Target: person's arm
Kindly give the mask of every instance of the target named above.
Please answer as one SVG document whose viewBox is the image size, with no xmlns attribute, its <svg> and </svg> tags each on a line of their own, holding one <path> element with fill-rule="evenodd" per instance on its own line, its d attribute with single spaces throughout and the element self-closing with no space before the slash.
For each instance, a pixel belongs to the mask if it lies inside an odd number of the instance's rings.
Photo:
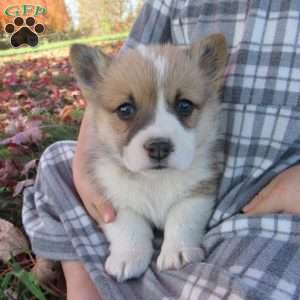
<svg viewBox="0 0 300 300">
<path fill-rule="evenodd" d="M 73 161 L 73 178 L 76 189 L 85 207 L 93 219 L 95 219 L 99 224 L 101 220 L 106 223 L 114 220 L 115 216 L 115 212 L 110 202 L 103 198 L 99 193 L 86 175 L 86 163 L 88 147 L 92 141 L 91 137 L 93 128 L 90 123 L 89 112 L 87 107 L 81 125 L 77 144 Z"/>
<path fill-rule="evenodd" d="M 99 222 L 100 221 L 109 222 L 114 220 L 115 216 L 115 212 L 111 204 L 102 197 L 86 176 L 84 171 L 87 148 L 90 142 L 88 135 L 92 129 L 89 120 L 88 113 L 86 110 L 81 126 L 73 162 L 73 171 L 74 183 L 78 193 L 82 200 L 83 204 L 92 218 Z M 164 43 L 171 42 L 170 20 L 171 6 L 163 0 L 159 1 L 154 1 L 146 1 L 134 25 L 128 38 L 121 51 L 122 53 L 129 48 L 133 48 L 141 44 Z"/>
<path fill-rule="evenodd" d="M 300 214 L 300 165 L 298 165 L 288 169 L 276 177 L 247 205 L 243 209 L 244 213 L 251 215 L 270 213 L 284 213 Z"/>
</svg>

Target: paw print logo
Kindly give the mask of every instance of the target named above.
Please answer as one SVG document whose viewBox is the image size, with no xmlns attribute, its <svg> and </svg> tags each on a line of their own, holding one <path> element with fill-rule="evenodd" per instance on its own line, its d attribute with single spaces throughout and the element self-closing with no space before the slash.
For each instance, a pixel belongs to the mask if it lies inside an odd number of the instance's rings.
<svg viewBox="0 0 300 300">
<path fill-rule="evenodd" d="M 45 29 L 44 25 L 40 24 L 41 23 L 36 24 L 35 18 L 31 17 L 27 17 L 24 25 L 24 19 L 21 17 L 16 17 L 14 20 L 14 24 L 10 23 L 5 26 L 5 29 L 6 33 L 12 34 L 11 37 L 11 45 L 14 47 L 18 47 L 22 45 L 27 45 L 33 47 L 37 46 L 38 44 L 38 34 L 41 34 Z"/>
</svg>

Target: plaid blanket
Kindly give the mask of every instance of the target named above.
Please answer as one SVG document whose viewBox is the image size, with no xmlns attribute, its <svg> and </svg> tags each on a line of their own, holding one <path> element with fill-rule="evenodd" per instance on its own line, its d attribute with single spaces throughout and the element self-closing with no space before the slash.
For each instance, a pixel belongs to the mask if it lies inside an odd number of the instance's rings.
<svg viewBox="0 0 300 300">
<path fill-rule="evenodd" d="M 178 271 L 157 272 L 154 262 L 141 278 L 119 284 L 105 273 L 103 264 L 108 253 L 108 244 L 101 231 L 85 212 L 73 185 L 71 165 L 76 142 L 66 141 L 53 144 L 42 154 L 35 185 L 26 189 L 24 195 L 23 223 L 36 254 L 56 260 L 82 260 L 103 299 L 145 299 L 149 300 L 198 299 L 300 299 L 300 216 L 285 214 L 270 214 L 258 217 L 249 217 L 240 213 L 240 209 L 275 176 L 284 170 L 298 163 L 300 156 L 300 2 L 296 0 L 155 0 L 146 2 L 123 50 L 141 44 L 172 42 L 177 45 L 187 45 L 197 39 L 216 32 L 223 32 L 231 49 L 222 102 L 220 141 L 223 145 L 225 170 L 219 187 L 217 206 L 211 219 L 201 247 L 205 257 L 202 262 L 190 265 Z M 156 244 L 159 250 L 160 239 L 158 234 Z"/>
</svg>

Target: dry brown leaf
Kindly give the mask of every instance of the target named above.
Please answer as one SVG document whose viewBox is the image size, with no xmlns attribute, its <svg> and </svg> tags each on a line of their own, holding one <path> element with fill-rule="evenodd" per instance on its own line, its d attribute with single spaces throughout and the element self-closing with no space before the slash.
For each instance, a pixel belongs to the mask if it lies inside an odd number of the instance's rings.
<svg viewBox="0 0 300 300">
<path fill-rule="evenodd" d="M 31 272 L 34 273 L 39 282 L 42 283 L 46 284 L 54 281 L 60 277 L 61 273 L 60 263 L 58 262 L 52 261 L 45 258 L 39 257 L 37 257 L 35 266 L 32 268 Z"/>
<path fill-rule="evenodd" d="M 24 251 L 29 249 L 29 246 L 27 240 L 22 232 L 15 226 L 11 223 L 3 219 L 0 219 L 0 259 L 4 262 L 8 262 L 10 258 L 24 252 Z"/>
<path fill-rule="evenodd" d="M 60 111 L 59 116 L 60 120 L 65 121 L 69 118 L 70 118 L 72 113 L 73 113 L 74 109 L 74 106 L 72 105 L 67 105 Z"/>
</svg>

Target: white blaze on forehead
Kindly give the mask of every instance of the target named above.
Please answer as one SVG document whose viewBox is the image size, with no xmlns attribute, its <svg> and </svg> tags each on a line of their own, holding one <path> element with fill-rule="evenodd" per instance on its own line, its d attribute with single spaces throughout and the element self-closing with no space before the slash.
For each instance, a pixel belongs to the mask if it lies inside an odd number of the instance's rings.
<svg viewBox="0 0 300 300">
<path fill-rule="evenodd" d="M 135 135 L 124 149 L 124 162 L 128 169 L 137 172 L 151 167 L 151 161 L 148 156 L 147 152 L 144 147 L 144 145 L 149 139 L 158 138 L 165 138 L 170 140 L 174 147 L 174 152 L 171 153 L 168 159 L 168 166 L 177 169 L 186 169 L 191 165 L 195 152 L 195 135 L 194 130 L 186 130 L 174 114 L 168 111 L 166 100 L 165 100 L 163 91 L 161 88 L 158 92 L 158 96 L 155 116 L 153 122 L 146 127 L 142 129 Z"/>
<path fill-rule="evenodd" d="M 128 169 L 134 172 L 142 171 L 151 168 L 153 163 L 149 157 L 147 152 L 144 146 L 147 141 L 154 138 L 162 138 L 169 139 L 173 146 L 174 150 L 167 159 L 168 167 L 182 170 L 189 168 L 194 158 L 196 148 L 195 133 L 193 129 L 186 129 L 178 119 L 176 115 L 168 110 L 168 105 L 164 95 L 165 95 L 163 83 L 168 71 L 168 59 L 150 47 L 140 46 L 137 49 L 142 56 L 144 58 L 153 64 L 156 78 L 157 101 L 156 110 L 155 109 L 153 120 L 147 127 L 143 128 L 134 135 L 127 146 L 123 150 L 123 157 L 124 163 Z"/>
<path fill-rule="evenodd" d="M 175 128 L 179 125 L 181 126 L 178 120 L 175 115 L 171 114 L 167 109 L 167 104 L 162 90 L 161 88 L 158 92 L 158 97 L 157 104 L 154 121 L 147 129 L 152 132 L 156 135 L 160 134 L 164 135 L 170 135 Z"/>
<path fill-rule="evenodd" d="M 167 71 L 167 59 L 163 56 L 159 54 L 152 49 L 143 45 L 141 45 L 137 47 L 137 49 L 142 56 L 146 59 L 152 62 L 155 68 L 157 74 L 157 81 L 159 87 L 161 83 L 164 78 Z"/>
</svg>

